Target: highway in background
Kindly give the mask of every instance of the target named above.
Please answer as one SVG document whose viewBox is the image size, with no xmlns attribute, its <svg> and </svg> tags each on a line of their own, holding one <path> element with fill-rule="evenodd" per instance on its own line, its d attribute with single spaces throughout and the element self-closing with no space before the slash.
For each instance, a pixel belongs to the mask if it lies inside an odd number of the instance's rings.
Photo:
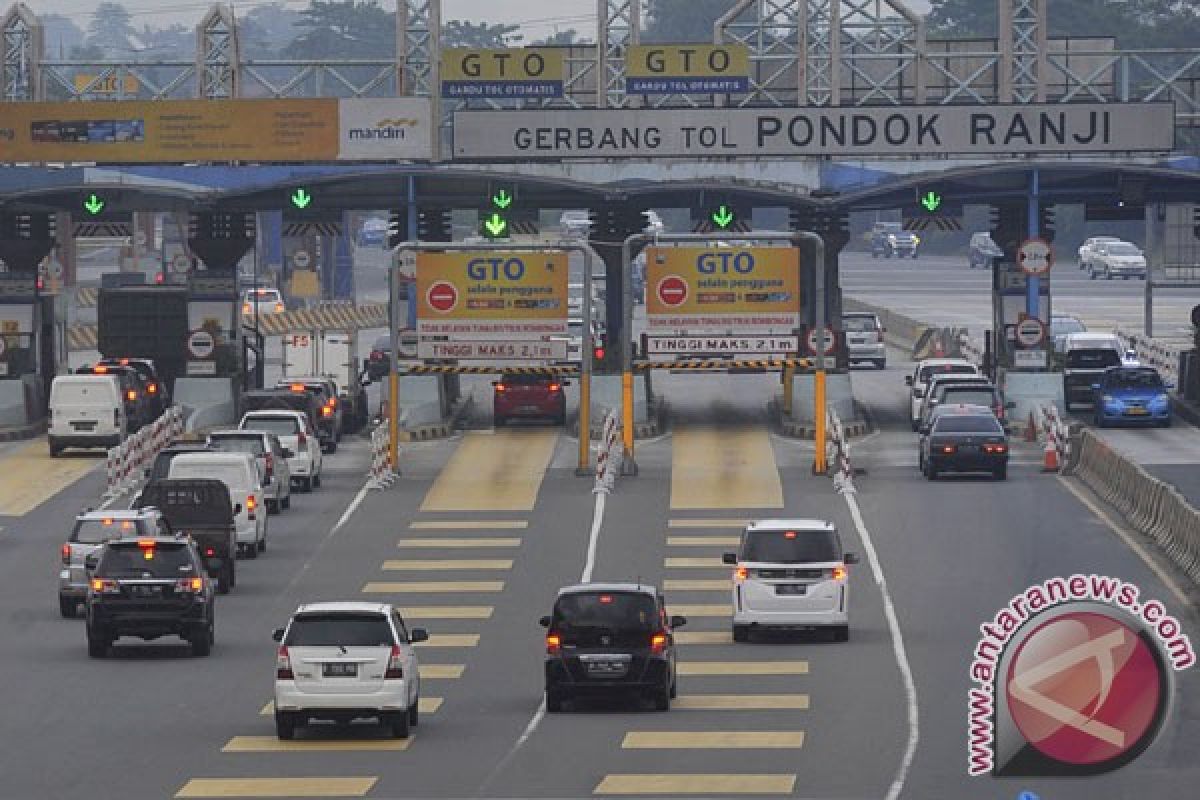
<svg viewBox="0 0 1200 800">
<path fill-rule="evenodd" d="M 0 690 L 3 797 L 225 797 L 229 796 L 550 797 L 767 794 L 820 798 L 883 798 L 896 778 L 909 740 L 909 702 L 880 588 L 866 562 L 852 569 L 851 641 L 841 644 L 806 635 L 735 646 L 729 638 L 729 570 L 718 561 L 748 518 L 811 515 L 836 521 L 850 551 L 868 552 L 861 533 L 827 478 L 811 476 L 811 446 L 772 434 L 764 408 L 779 386 L 770 375 L 664 375 L 656 383 L 672 406 L 670 433 L 638 445 L 639 476 L 619 480 L 600 533 L 595 579 L 639 579 L 665 586 L 671 610 L 690 619 L 680 632 L 680 701 L 668 715 L 614 703 L 539 718 L 543 630 L 535 622 L 548 611 L 556 588 L 581 577 L 593 511 L 592 483 L 573 474 L 575 442 L 558 429 L 529 424 L 404 447 L 401 481 L 388 491 L 369 493 L 343 526 L 336 525 L 361 488 L 368 458 L 363 442 L 347 443 L 327 463 L 326 487 L 271 520 L 269 550 L 241 571 L 236 592 L 218 601 L 217 646 L 209 659 L 194 659 L 171 640 L 122 646 L 105 662 L 87 658 L 81 621 L 60 619 L 53 600 L 59 545 L 74 512 L 100 496 L 100 475 L 89 473 L 26 514 L 2 519 L 0 575 L 8 610 L 0 618 L 0 673 L 24 677 Z M 914 682 L 920 737 L 901 797 L 1014 797 L 1025 788 L 1053 798 L 1185 797 L 1200 778 L 1193 751 L 1200 728 L 1200 686 L 1192 671 L 1179 675 L 1175 707 L 1152 750 L 1119 772 L 1088 780 L 1029 781 L 966 778 L 966 696 L 969 658 L 981 624 L 1027 584 L 1089 570 L 1131 580 L 1181 614 L 1194 638 L 1197 626 L 1180 601 L 1061 478 L 1040 474 L 1036 451 L 1018 446 L 1007 483 L 969 478 L 926 482 L 915 469 L 915 444 L 904 415 L 903 356 L 895 352 L 889 370 L 854 372 L 856 394 L 879 428 L 855 446 L 861 513 L 893 604 Z M 387 739 L 372 726 L 311 729 L 291 744 L 277 741 L 269 712 L 274 656 L 270 634 L 301 601 L 366 598 L 395 602 L 434 638 L 422 651 L 424 714 L 412 740 Z M 22 469 L 21 456 L 5 453 L 6 468 Z"/>
</svg>

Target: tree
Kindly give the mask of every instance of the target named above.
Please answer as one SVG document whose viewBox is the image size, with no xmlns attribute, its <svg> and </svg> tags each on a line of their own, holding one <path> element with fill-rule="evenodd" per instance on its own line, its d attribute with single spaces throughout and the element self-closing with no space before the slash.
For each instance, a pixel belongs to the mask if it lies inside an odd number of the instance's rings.
<svg viewBox="0 0 1200 800">
<path fill-rule="evenodd" d="M 491 48 L 502 48 L 516 46 L 524 37 L 517 32 L 520 26 L 501 24 L 490 25 L 485 22 L 473 23 L 468 20 L 450 20 L 444 24 L 442 31 L 442 47 L 467 47 L 480 49 Z"/>
<path fill-rule="evenodd" d="M 43 27 L 46 52 L 53 57 L 62 57 L 84 44 L 84 32 L 73 20 L 66 16 L 55 14 L 46 14 L 39 17 Z"/>
<path fill-rule="evenodd" d="M 395 14 L 381 8 L 375 0 L 312 0 L 311 5 L 301 13 L 296 27 L 303 31 L 286 48 L 283 54 L 289 57 L 307 59 L 335 58 L 340 59 L 389 58 L 395 55 Z"/>
<path fill-rule="evenodd" d="M 193 28 L 180 23 L 175 23 L 165 28 L 153 29 L 146 25 L 138 36 L 144 46 L 143 53 L 147 59 L 162 58 L 182 52 L 186 53 L 191 48 L 195 48 L 195 32 Z"/>
<path fill-rule="evenodd" d="M 533 42 L 533 46 L 566 46 L 582 44 L 584 43 L 580 38 L 578 31 L 572 28 L 566 30 L 556 31 L 552 34 L 542 39 Z"/>
<path fill-rule="evenodd" d="M 1049 35 L 1056 38 L 1113 37 L 1122 48 L 1146 48 L 1191 47 L 1200 33 L 1200 10 L 1195 3 L 1184 0 L 1129 0 L 1119 3 L 1090 0 L 1056 0 L 1048 5 Z M 927 22 L 929 33 L 938 38 L 994 38 L 998 35 L 997 0 L 932 0 Z"/>
<path fill-rule="evenodd" d="M 260 57 L 284 50 L 298 34 L 301 17 L 300 13 L 293 11 L 278 3 L 273 3 L 254 7 L 243 16 L 239 16 L 241 44 L 244 53 L 249 57 Z"/>
<path fill-rule="evenodd" d="M 131 24 L 131 14 L 122 4 L 115 2 L 101 2 L 94 11 L 88 28 L 87 45 L 105 50 L 107 57 L 118 57 L 133 49 L 132 38 L 137 34 Z"/>
<path fill-rule="evenodd" d="M 713 43 L 714 23 L 732 7 L 730 0 L 647 0 L 646 22 L 641 39 L 646 42 L 660 42 L 669 43 L 680 42 Z"/>
</svg>

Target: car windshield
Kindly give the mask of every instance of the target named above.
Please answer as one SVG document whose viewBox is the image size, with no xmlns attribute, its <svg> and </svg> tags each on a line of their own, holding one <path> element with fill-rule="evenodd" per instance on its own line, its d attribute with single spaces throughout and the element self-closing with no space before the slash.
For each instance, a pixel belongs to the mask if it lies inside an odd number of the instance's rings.
<svg viewBox="0 0 1200 800">
<path fill-rule="evenodd" d="M 377 338 L 372 345 L 372 349 L 374 350 L 386 352 L 390 350 L 391 346 L 391 340 L 388 334 Z"/>
<path fill-rule="evenodd" d="M 776 563 L 790 564 L 840 561 L 841 555 L 837 536 L 834 531 L 821 530 L 815 531 L 793 530 L 760 530 L 746 533 L 742 545 L 741 560 L 749 562 Z"/>
<path fill-rule="evenodd" d="M 967 364 L 939 364 L 922 367 L 919 373 L 918 380 L 919 383 L 928 383 L 931 377 L 935 375 L 955 374 L 960 375 L 974 375 L 978 373 L 974 366 Z"/>
<path fill-rule="evenodd" d="M 385 616 L 378 613 L 309 613 L 295 616 L 288 629 L 285 645 L 298 647 L 339 646 L 391 647 L 394 643 L 392 631 Z"/>
<path fill-rule="evenodd" d="M 1109 387 L 1125 389 L 1160 389 L 1163 385 L 1160 375 L 1154 369 L 1138 369 L 1136 370 L 1118 370 L 1108 374 L 1106 378 L 1106 383 Z"/>
<path fill-rule="evenodd" d="M 1086 332 L 1086 328 L 1082 322 L 1075 318 L 1071 317 L 1056 317 L 1052 319 L 1052 331 L 1054 335 L 1057 335 L 1080 332 Z"/>
<path fill-rule="evenodd" d="M 193 564 L 186 546 L 182 544 L 156 542 L 149 546 L 142 546 L 136 542 L 109 546 L 97 565 L 96 575 L 100 577 L 117 578 L 153 578 L 166 579 L 189 575 L 193 572 Z"/>
<path fill-rule="evenodd" d="M 1117 350 L 1109 348 L 1081 348 L 1070 350 L 1066 355 L 1065 366 L 1072 368 L 1099 369 L 1121 365 L 1121 355 Z"/>
<path fill-rule="evenodd" d="M 1141 255 L 1141 251 L 1135 246 L 1131 244 L 1123 242 L 1116 242 L 1107 245 L 1107 252 L 1112 255 L 1133 256 Z"/>
<path fill-rule="evenodd" d="M 878 326 L 874 316 L 843 316 L 843 330 L 850 332 L 873 332 L 878 330 Z"/>
<path fill-rule="evenodd" d="M 989 433 L 1002 434 L 1003 430 L 997 420 L 993 416 L 975 415 L 946 415 L 936 418 L 933 427 L 933 433 L 943 434 L 948 433 Z"/>
<path fill-rule="evenodd" d="M 146 532 L 140 529 L 136 520 L 105 518 L 91 518 L 78 520 L 70 538 L 71 541 L 87 544 L 97 544 L 116 538 L 135 535 Z"/>
<path fill-rule="evenodd" d="M 659 623 L 655 600 L 648 593 L 611 591 L 570 593 L 560 596 L 556 602 L 553 617 L 553 627 L 561 629 L 571 629 L 602 628 L 614 631 L 648 631 L 657 628 Z"/>
<path fill-rule="evenodd" d="M 295 435 L 299 430 L 299 422 L 293 417 L 249 417 L 244 421 L 243 428 L 262 431 L 282 436 Z"/>
<path fill-rule="evenodd" d="M 263 454 L 265 450 L 261 436 L 235 435 L 215 435 L 209 437 L 210 446 L 225 452 L 240 452 L 249 453 L 257 456 Z"/>
<path fill-rule="evenodd" d="M 942 402 L 947 403 L 988 406 L 992 406 L 995 399 L 993 391 L 989 389 L 961 388 L 950 387 L 942 393 Z"/>
</svg>

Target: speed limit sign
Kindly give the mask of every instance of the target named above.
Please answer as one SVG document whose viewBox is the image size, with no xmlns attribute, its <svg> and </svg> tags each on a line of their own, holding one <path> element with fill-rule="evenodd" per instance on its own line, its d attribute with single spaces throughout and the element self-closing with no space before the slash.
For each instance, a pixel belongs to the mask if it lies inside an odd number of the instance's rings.
<svg viewBox="0 0 1200 800">
<path fill-rule="evenodd" d="M 1043 239 L 1037 238 L 1031 238 L 1021 244 L 1017 254 L 1018 265 L 1025 274 L 1033 276 L 1043 275 L 1049 271 L 1054 261 L 1053 249 L 1049 243 Z"/>
</svg>

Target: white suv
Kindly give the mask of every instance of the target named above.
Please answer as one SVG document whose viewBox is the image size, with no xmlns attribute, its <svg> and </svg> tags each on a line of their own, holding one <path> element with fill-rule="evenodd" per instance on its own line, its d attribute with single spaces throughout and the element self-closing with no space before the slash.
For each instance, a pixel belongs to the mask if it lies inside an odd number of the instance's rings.
<svg viewBox="0 0 1200 800">
<path fill-rule="evenodd" d="M 323 459 L 320 441 L 306 414 L 299 411 L 277 410 L 248 411 L 239 422 L 239 430 L 255 430 L 275 434 L 284 448 L 291 451 L 292 455 L 287 460 L 291 481 L 300 485 L 304 492 L 320 486 Z"/>
<path fill-rule="evenodd" d="M 746 642 L 753 630 L 771 628 L 794 629 L 826 628 L 830 630 L 835 641 L 847 641 L 849 629 L 847 565 L 858 563 L 856 554 L 844 552 L 836 527 L 828 521 L 813 519 L 771 519 L 751 523 L 743 533 L 738 552 L 724 554 L 723 562 L 735 566 L 733 578 L 733 638 L 735 642 Z"/>
<path fill-rule="evenodd" d="M 909 388 L 910 400 L 910 421 L 913 432 L 918 430 L 922 404 L 930 382 L 934 376 L 943 375 L 978 376 L 980 372 L 978 367 L 961 358 L 930 358 L 918 362 L 912 374 L 905 377 L 906 384 Z"/>
<path fill-rule="evenodd" d="M 346 723 L 358 718 L 374 717 L 398 738 L 407 738 L 412 727 L 417 725 L 420 682 L 418 662 L 413 645 L 429 639 L 424 628 L 407 629 L 399 611 L 390 605 L 361 602 L 330 602 L 301 605 L 293 614 L 286 628 L 275 629 L 274 638 L 278 643 L 274 703 L 277 737 L 292 740 L 296 728 L 315 718 Z"/>
</svg>

